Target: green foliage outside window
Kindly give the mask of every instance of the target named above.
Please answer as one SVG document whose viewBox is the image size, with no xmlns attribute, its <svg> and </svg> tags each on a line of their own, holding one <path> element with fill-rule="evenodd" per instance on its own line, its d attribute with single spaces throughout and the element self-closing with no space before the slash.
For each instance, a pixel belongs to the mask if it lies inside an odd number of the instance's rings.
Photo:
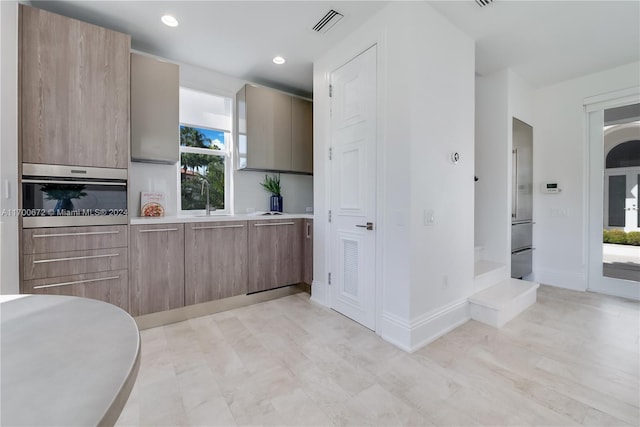
<svg viewBox="0 0 640 427">
<path fill-rule="evenodd" d="M 640 232 L 634 231 L 629 232 L 625 232 L 622 230 L 615 229 L 609 230 L 605 229 L 603 232 L 603 243 L 618 244 L 625 245 L 640 246 Z"/>
<path fill-rule="evenodd" d="M 206 194 L 202 194 L 202 179 L 206 179 L 209 183 L 209 192 L 211 208 L 225 209 L 225 199 L 224 195 L 225 185 L 225 158 L 218 155 L 212 155 L 182 152 L 181 157 L 181 210 L 200 210 L 205 209 L 206 199 Z M 180 140 L 181 146 L 220 150 L 221 148 L 211 143 L 202 132 L 195 128 L 181 125 L 180 134 Z"/>
</svg>

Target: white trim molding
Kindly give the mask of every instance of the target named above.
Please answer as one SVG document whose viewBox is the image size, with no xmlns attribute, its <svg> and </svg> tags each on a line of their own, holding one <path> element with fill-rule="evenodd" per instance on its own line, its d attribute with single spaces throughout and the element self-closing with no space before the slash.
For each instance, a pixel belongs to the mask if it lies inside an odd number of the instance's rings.
<svg viewBox="0 0 640 427">
<path fill-rule="evenodd" d="M 311 295 L 310 300 L 313 302 L 326 307 L 330 307 L 328 296 L 328 290 L 326 284 L 313 279 L 311 287 Z"/>
<path fill-rule="evenodd" d="M 401 318 L 389 312 L 383 311 L 382 316 L 382 322 L 381 334 L 382 338 L 405 351 L 412 353 L 451 331 L 470 320 L 469 306 L 468 299 L 464 298 L 442 307 L 434 311 L 422 315 L 410 321 Z"/>
<path fill-rule="evenodd" d="M 585 271 L 580 272 L 546 269 L 539 268 L 534 270 L 531 280 L 538 283 L 561 288 L 583 292 L 587 290 L 587 277 Z"/>
<path fill-rule="evenodd" d="M 620 90 L 588 97 L 584 99 L 583 104 L 587 113 L 602 109 L 613 108 L 624 105 L 640 102 L 640 87 L 636 86 Z"/>
</svg>

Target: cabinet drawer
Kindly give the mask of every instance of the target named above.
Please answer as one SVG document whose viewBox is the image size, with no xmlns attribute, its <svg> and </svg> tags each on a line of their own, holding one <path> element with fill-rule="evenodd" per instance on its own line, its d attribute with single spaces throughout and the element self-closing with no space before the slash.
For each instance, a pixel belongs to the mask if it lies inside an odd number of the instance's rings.
<svg viewBox="0 0 640 427">
<path fill-rule="evenodd" d="M 23 230 L 22 240 L 23 246 L 21 251 L 25 254 L 50 253 L 56 252 L 127 247 L 128 243 L 128 226 L 124 225 L 117 226 L 66 227 L 58 228 L 40 228 Z"/>
<path fill-rule="evenodd" d="M 97 272 L 126 269 L 128 268 L 128 253 L 127 248 L 114 248 L 110 249 L 104 249 L 84 251 L 75 251 L 61 252 L 27 255 L 24 256 L 23 268 L 24 279 L 27 280 L 50 277 Z"/>
<path fill-rule="evenodd" d="M 115 271 L 64 276 L 52 278 L 23 281 L 23 293 L 36 294 L 63 295 L 83 297 L 104 301 L 120 307 L 128 312 L 128 275 L 127 270 L 119 270 Z"/>
</svg>

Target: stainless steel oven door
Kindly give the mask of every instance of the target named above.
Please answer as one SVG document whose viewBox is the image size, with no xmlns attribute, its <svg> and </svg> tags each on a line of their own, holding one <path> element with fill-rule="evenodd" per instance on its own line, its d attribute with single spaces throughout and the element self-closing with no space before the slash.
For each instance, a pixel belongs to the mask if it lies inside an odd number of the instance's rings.
<svg viewBox="0 0 640 427">
<path fill-rule="evenodd" d="M 116 169 L 29 164 L 24 164 L 23 168 L 22 185 L 22 206 L 23 228 L 124 224 L 128 224 L 127 195 L 127 169 Z"/>
</svg>

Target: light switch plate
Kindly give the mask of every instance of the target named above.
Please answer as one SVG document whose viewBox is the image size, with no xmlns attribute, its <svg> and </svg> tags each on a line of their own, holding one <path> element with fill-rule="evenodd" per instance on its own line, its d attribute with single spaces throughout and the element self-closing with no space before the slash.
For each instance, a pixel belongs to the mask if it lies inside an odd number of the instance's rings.
<svg viewBox="0 0 640 427">
<path fill-rule="evenodd" d="M 428 209 L 424 210 L 424 225 L 427 226 L 432 226 L 435 222 L 435 214 L 433 209 Z"/>
</svg>

